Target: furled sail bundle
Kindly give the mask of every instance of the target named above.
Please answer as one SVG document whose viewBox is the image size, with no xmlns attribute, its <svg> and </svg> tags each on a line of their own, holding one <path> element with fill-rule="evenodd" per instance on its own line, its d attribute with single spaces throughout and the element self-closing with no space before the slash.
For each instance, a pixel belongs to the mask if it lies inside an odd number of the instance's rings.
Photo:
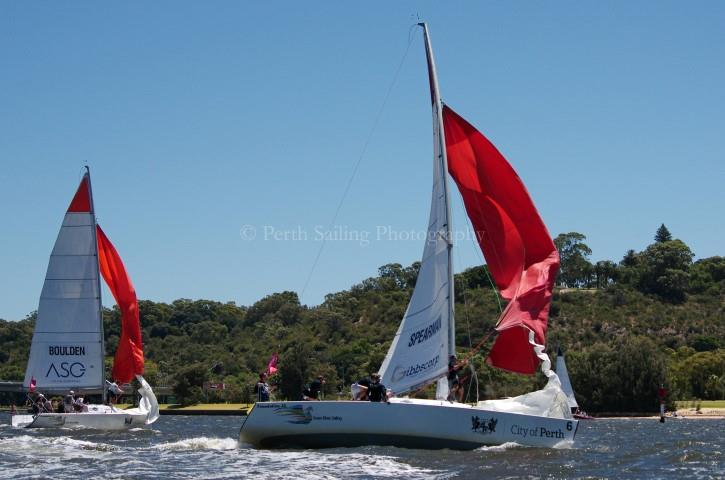
<svg viewBox="0 0 725 480">
<path fill-rule="evenodd" d="M 488 139 L 448 106 L 443 107 L 443 118 L 449 171 L 457 183 L 490 272 L 502 297 L 509 302 L 496 325 L 498 334 L 488 358 L 490 364 L 499 368 L 523 374 L 534 374 L 540 361 L 533 344 L 544 345 L 553 288 L 559 265 L 558 252 L 523 183 L 512 167 Z"/>
</svg>

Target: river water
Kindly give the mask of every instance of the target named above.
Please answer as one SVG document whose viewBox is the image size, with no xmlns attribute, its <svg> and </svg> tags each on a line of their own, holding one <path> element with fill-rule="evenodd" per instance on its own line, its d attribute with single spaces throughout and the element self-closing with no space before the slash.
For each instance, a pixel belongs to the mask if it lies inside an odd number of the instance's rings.
<svg viewBox="0 0 725 480">
<path fill-rule="evenodd" d="M 10 426 L 10 416 L 0 413 L 0 479 L 21 478 L 216 478 L 329 479 L 345 478 L 368 479 L 386 478 L 433 479 L 725 479 L 725 419 L 697 419 L 669 420 L 664 425 L 653 419 L 603 420 L 582 421 L 574 445 L 553 449 L 530 448 L 512 444 L 469 451 L 428 451 L 378 447 L 346 449 L 265 451 L 239 444 L 237 439 L 242 417 L 226 416 L 163 416 L 149 429 L 110 433 L 85 431 L 16 429 Z"/>
</svg>

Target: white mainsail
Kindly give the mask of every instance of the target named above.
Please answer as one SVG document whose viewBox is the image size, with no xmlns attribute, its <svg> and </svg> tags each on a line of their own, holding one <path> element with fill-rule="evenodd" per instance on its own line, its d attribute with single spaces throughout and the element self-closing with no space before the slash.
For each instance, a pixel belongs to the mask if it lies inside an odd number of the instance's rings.
<svg viewBox="0 0 725 480">
<path fill-rule="evenodd" d="M 26 387 L 34 380 L 37 388 L 46 391 L 58 391 L 72 389 L 103 389 L 103 338 L 101 320 L 98 261 L 96 251 L 95 220 L 91 202 L 89 177 L 86 173 L 65 216 L 51 255 L 40 299 L 25 380 Z"/>
<path fill-rule="evenodd" d="M 567 403 L 570 409 L 576 409 L 579 407 L 571 384 L 565 360 L 562 350 L 559 347 L 556 363 L 556 374 L 559 378 L 561 385 L 561 387 L 567 398 Z"/>
<path fill-rule="evenodd" d="M 446 175 L 447 169 L 440 111 L 441 105 L 437 90 L 437 82 L 433 67 L 432 82 L 434 86 L 432 96 L 433 112 L 434 166 L 431 205 L 426 240 L 417 281 L 408 307 L 381 367 L 380 372 L 383 385 L 399 395 L 433 382 L 447 374 L 449 356 L 455 354 L 455 330 L 452 305 L 453 296 L 451 252 L 450 217 Z M 444 398 L 447 394 L 447 383 L 440 381 L 437 390 L 437 398 Z M 429 63 L 434 64 L 426 30 L 426 51 Z"/>
</svg>

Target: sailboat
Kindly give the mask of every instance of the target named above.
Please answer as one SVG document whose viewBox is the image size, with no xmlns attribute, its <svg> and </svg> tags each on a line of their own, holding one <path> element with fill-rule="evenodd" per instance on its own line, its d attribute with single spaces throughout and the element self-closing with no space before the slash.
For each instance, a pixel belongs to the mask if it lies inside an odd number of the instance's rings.
<svg viewBox="0 0 725 480">
<path fill-rule="evenodd" d="M 587 413 L 580 409 L 579 405 L 575 397 L 575 395 L 569 376 L 564 355 L 562 349 L 558 348 L 556 363 L 556 373 L 559 378 L 563 391 L 567 397 L 567 403 L 574 417 L 578 419 L 593 419 L 594 417 L 589 416 Z"/>
<path fill-rule="evenodd" d="M 389 445 L 401 447 L 469 449 L 512 442 L 524 445 L 551 447 L 574 440 L 579 422 L 572 417 L 559 381 L 544 350 L 546 328 L 554 281 L 559 263 L 558 253 L 525 188 L 511 166 L 488 140 L 440 99 L 434 59 L 427 25 L 421 22 L 424 36 L 433 118 L 434 155 L 432 197 L 427 235 L 417 281 L 408 307 L 381 367 L 382 383 L 396 395 L 385 402 L 341 401 L 300 402 L 258 402 L 249 412 L 240 430 L 240 441 L 264 448 L 287 447 L 314 448 L 371 445 Z M 509 301 L 497 325 L 497 336 L 488 358 L 489 364 L 506 370 L 526 374 L 534 374 L 538 365 L 549 380 L 543 389 L 514 398 L 484 401 L 473 405 L 448 401 L 448 361 L 455 353 L 454 290 L 448 172 L 459 188 L 490 270 L 502 297 Z M 437 382 L 436 400 L 409 398 L 404 395 Z"/>
<path fill-rule="evenodd" d="M 16 427 L 39 428 L 82 428 L 106 430 L 122 430 L 152 424 L 158 417 L 158 403 L 151 388 L 143 377 L 144 364 L 137 298 L 134 288 L 117 251 L 96 221 L 89 170 L 86 166 L 86 171 L 66 213 L 51 255 L 41 295 L 24 383 L 32 391 L 64 395 L 70 392 L 102 392 L 104 404 L 97 405 L 91 404 L 78 413 L 55 413 L 45 412 L 34 415 L 13 415 L 11 424 Z M 141 396 L 138 407 L 122 411 L 105 402 L 107 395 L 104 362 L 104 344 L 100 279 L 102 275 L 120 308 L 122 328 L 113 368 L 113 380 L 119 384 L 129 383 L 135 377 L 140 384 L 139 392 Z"/>
</svg>

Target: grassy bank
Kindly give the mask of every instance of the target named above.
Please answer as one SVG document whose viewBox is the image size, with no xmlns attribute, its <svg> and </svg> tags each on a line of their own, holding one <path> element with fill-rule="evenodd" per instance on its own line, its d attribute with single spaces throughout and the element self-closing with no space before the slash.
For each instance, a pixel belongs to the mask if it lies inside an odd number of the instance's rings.
<svg viewBox="0 0 725 480">
<path fill-rule="evenodd" d="M 193 411 L 197 410 L 214 411 L 224 411 L 243 410 L 245 411 L 251 408 L 252 404 L 236 403 L 215 403 L 213 404 L 199 404 L 188 406 L 183 406 L 176 404 L 159 404 L 160 410 L 174 410 Z"/>
<path fill-rule="evenodd" d="M 725 400 L 688 400 L 684 401 L 677 401 L 676 404 L 678 409 L 697 408 L 698 404 L 701 409 L 714 408 L 725 409 Z"/>
</svg>

